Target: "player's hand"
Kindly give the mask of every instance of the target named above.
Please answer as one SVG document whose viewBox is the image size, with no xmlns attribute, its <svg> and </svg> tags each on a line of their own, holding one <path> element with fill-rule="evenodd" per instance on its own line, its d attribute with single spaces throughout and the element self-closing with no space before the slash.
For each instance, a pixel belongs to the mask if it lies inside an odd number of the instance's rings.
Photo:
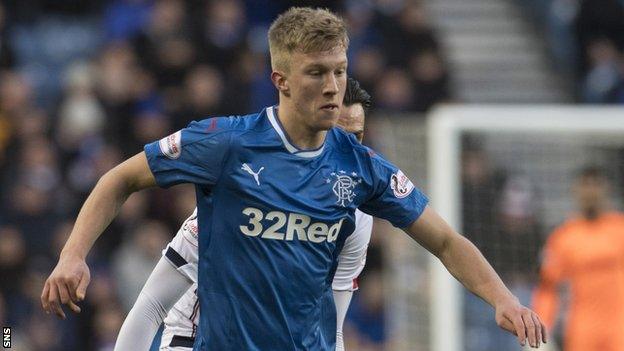
<svg viewBox="0 0 624 351">
<path fill-rule="evenodd" d="M 535 312 L 520 304 L 516 297 L 510 297 L 495 306 L 496 312 L 496 321 L 499 326 L 517 336 L 519 342 L 523 347 L 528 337 L 529 345 L 533 348 L 539 348 L 541 342 L 547 343 L 547 335 L 545 326 Z"/>
<path fill-rule="evenodd" d="M 42 308 L 48 313 L 52 312 L 64 320 L 66 316 L 60 304 L 66 304 L 74 313 L 79 313 L 81 310 L 77 303 L 84 300 L 87 287 L 90 281 L 90 271 L 84 259 L 76 256 L 62 254 L 57 265 L 46 281 L 41 296 Z"/>
</svg>

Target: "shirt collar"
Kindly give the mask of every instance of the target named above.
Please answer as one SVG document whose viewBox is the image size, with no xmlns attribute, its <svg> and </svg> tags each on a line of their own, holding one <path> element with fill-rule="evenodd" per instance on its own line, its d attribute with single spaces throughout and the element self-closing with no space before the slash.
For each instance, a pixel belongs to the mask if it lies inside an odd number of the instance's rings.
<svg viewBox="0 0 624 351">
<path fill-rule="evenodd" d="M 267 108 L 267 116 L 272 126 L 277 133 L 281 139 L 285 147 L 290 153 L 301 157 L 308 158 L 312 158 L 320 155 L 323 151 L 325 144 L 324 142 L 319 148 L 310 150 L 309 149 L 301 150 L 291 143 L 282 125 L 277 116 L 277 111 L 276 106 L 271 106 Z"/>
</svg>

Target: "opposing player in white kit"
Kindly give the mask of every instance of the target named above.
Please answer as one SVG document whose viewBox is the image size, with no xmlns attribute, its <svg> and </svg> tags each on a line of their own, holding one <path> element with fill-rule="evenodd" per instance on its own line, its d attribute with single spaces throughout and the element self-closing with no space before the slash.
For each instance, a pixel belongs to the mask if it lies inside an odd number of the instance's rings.
<svg viewBox="0 0 624 351">
<path fill-rule="evenodd" d="M 184 351 L 192 349 L 199 320 L 199 304 L 197 296 L 198 230 L 197 219 L 197 208 L 194 213 L 184 221 L 177 234 L 163 251 L 163 257 L 150 276 L 134 306 L 128 315 L 120 331 L 115 350 L 148 350 L 159 326 L 163 321 L 165 326 L 159 350 Z M 356 280 L 364 267 L 367 249 L 370 240 L 373 220 L 371 216 L 356 210 L 356 229 L 346 240 L 339 257 L 338 266 L 333 280 L 332 287 L 336 309 L 336 351 L 344 350 L 342 328 L 353 293 L 357 288 Z M 354 135 L 361 142 L 363 137 L 365 113 L 371 102 L 371 97 L 359 84 L 356 80 L 349 78 L 342 108 L 338 122 L 339 127 Z M 183 296 L 177 300 L 183 291 Z"/>
</svg>

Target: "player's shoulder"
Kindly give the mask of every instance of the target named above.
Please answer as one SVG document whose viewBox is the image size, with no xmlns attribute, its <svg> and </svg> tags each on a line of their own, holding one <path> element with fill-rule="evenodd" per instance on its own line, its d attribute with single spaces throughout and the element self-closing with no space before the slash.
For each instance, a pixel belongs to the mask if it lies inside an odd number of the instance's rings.
<svg viewBox="0 0 624 351">
<path fill-rule="evenodd" d="M 198 121 L 193 121 L 188 127 L 200 129 L 208 133 L 233 132 L 243 132 L 257 127 L 262 118 L 263 111 L 251 114 L 209 117 Z"/>
<path fill-rule="evenodd" d="M 564 236 L 571 231 L 581 226 L 583 222 L 582 217 L 574 215 L 561 222 L 558 226 L 556 226 L 551 235 L 551 237 L 559 237 Z"/>
<path fill-rule="evenodd" d="M 361 159 L 366 160 L 371 160 L 375 159 L 380 160 L 384 159 L 370 147 L 364 145 L 357 140 L 353 134 L 345 131 L 338 127 L 335 127 L 330 130 L 331 135 L 335 149 L 343 153 L 352 154 Z"/>
<path fill-rule="evenodd" d="M 618 225 L 620 225 L 624 224 L 624 213 L 619 212 L 615 211 L 611 211 L 613 212 L 609 212 L 604 215 L 605 219 L 611 224 Z"/>
<path fill-rule="evenodd" d="M 226 144 L 230 144 L 234 141 L 239 139 L 248 132 L 260 129 L 266 129 L 264 116 L 266 112 L 264 108 L 262 111 L 256 113 L 244 115 L 234 115 L 209 117 L 196 121 L 192 121 L 185 130 L 187 137 L 187 142 L 213 140 L 213 139 L 226 141 Z"/>
<path fill-rule="evenodd" d="M 548 239 L 551 242 L 556 243 L 568 241 L 576 233 L 582 232 L 586 226 L 587 220 L 583 218 L 580 214 L 574 214 L 565 220 L 554 229 Z"/>
</svg>

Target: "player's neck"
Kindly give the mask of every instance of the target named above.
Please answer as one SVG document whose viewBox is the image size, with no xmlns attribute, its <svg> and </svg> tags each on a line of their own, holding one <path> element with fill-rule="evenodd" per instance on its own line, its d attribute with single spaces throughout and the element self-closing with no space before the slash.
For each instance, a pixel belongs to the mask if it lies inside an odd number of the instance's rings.
<svg viewBox="0 0 624 351">
<path fill-rule="evenodd" d="M 327 132 L 326 130 L 320 130 L 311 128 L 302 117 L 297 115 L 294 109 L 290 109 L 282 104 L 279 105 L 277 112 L 277 117 L 282 125 L 287 136 L 291 143 L 299 149 L 302 150 L 317 149 L 323 145 Z"/>
<path fill-rule="evenodd" d="M 592 221 L 597 219 L 600 217 L 608 211 L 608 207 L 607 206 L 603 204 L 598 204 L 600 205 L 589 206 L 582 209 L 582 213 L 584 218 L 587 220 Z"/>
</svg>

